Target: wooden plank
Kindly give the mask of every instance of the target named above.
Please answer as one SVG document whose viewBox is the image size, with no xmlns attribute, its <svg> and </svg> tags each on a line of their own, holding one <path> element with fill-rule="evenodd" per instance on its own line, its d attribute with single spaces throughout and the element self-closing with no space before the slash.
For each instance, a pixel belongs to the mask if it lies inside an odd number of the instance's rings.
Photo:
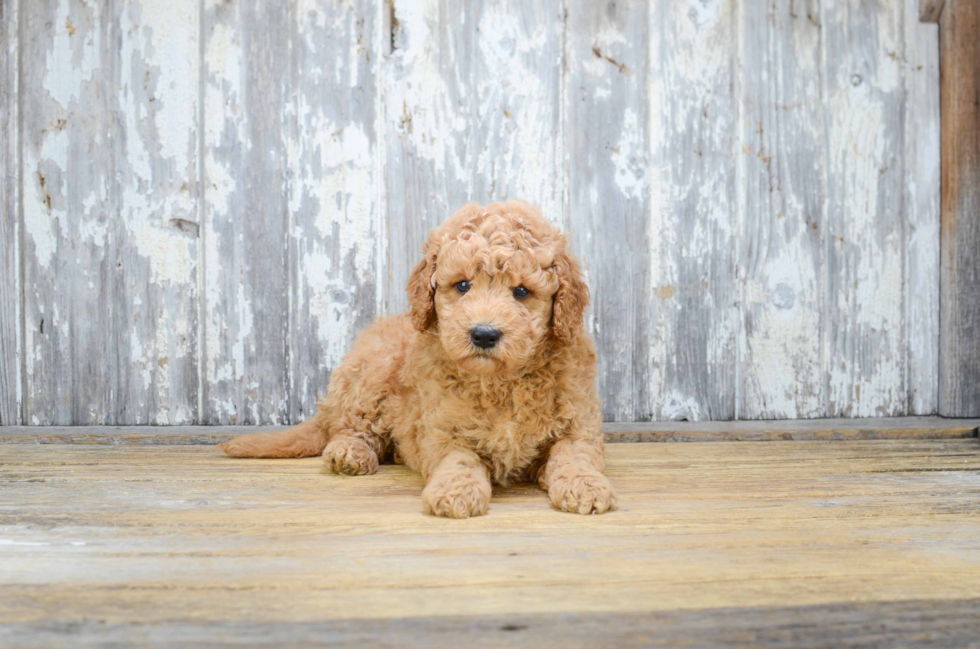
<svg viewBox="0 0 980 649">
<path fill-rule="evenodd" d="M 740 83 L 741 145 L 738 152 L 740 199 L 738 264 L 740 283 L 739 419 L 804 418 L 826 416 L 827 406 L 822 367 L 821 329 L 824 324 L 823 234 L 817 229 L 823 220 L 827 186 L 821 181 L 821 169 L 827 157 L 821 81 L 820 4 L 816 2 L 776 3 L 747 3 L 740 12 L 739 55 L 742 62 Z"/>
<path fill-rule="evenodd" d="M 649 360 L 653 418 L 673 420 L 733 419 L 735 415 L 739 315 L 734 232 L 737 228 L 735 153 L 738 141 L 737 59 L 730 54 L 737 49 L 736 3 L 732 0 L 690 4 L 659 0 L 650 3 L 649 26 L 650 65 L 646 79 L 646 111 L 640 121 L 647 120 L 650 174 L 649 283 L 654 293 L 655 318 L 652 329 L 636 333 L 652 338 Z M 624 274 L 619 265 L 609 269 L 621 278 Z"/>
<path fill-rule="evenodd" d="M 928 23 L 935 23 L 939 22 L 942 11 L 945 4 L 945 0 L 919 0 L 919 20 Z"/>
<path fill-rule="evenodd" d="M 940 20 L 942 137 L 941 280 L 939 390 L 939 414 L 974 416 L 980 415 L 980 266 L 977 262 L 977 251 L 980 247 L 980 102 L 980 41 L 975 37 L 980 30 L 980 3 L 973 0 L 949 0 Z"/>
<path fill-rule="evenodd" d="M 196 217 L 198 20 L 195 8 L 174 9 L 169 2 L 146 0 L 124 6 L 114 3 L 30 3 L 24 8 L 23 29 L 33 36 L 24 43 L 23 73 L 24 131 L 24 186 L 25 422 L 37 424 L 169 423 L 194 421 L 197 407 Z"/>
<path fill-rule="evenodd" d="M 581 0 L 566 3 L 565 57 L 567 73 L 564 88 L 564 132 L 568 179 L 566 218 L 574 248 L 590 278 L 592 305 L 585 318 L 596 343 L 599 362 L 598 385 L 605 420 L 626 421 L 651 419 L 657 386 L 651 383 L 652 325 L 655 308 L 649 282 L 651 270 L 649 223 L 650 206 L 647 97 L 648 53 L 648 18 L 646 1 L 603 3 Z"/>
<path fill-rule="evenodd" d="M 908 439 L 949 439 L 975 437 L 980 423 L 978 419 L 947 419 L 939 417 L 905 417 L 899 418 L 841 419 L 822 419 L 770 421 L 644 422 L 626 423 L 606 422 L 603 427 L 606 442 L 665 442 L 837 440 Z M 243 434 L 271 432 L 282 428 L 273 426 L 140 426 L 136 427 L 98 426 L 39 427 L 34 426 L 0 426 L 0 444 L 91 444 L 114 445 L 213 445 Z"/>
<path fill-rule="evenodd" d="M 388 256 L 385 277 L 385 306 L 387 313 L 400 313 L 406 306 L 405 288 L 410 270 L 416 264 L 427 233 L 465 203 L 521 198 L 540 207 L 544 215 L 555 223 L 561 223 L 563 175 L 560 109 L 563 14 L 560 4 L 514 0 L 494 3 L 444 0 L 390 0 L 391 52 L 385 63 L 385 121 L 387 190 Z"/>
<path fill-rule="evenodd" d="M 827 126 L 828 156 L 824 167 L 828 206 L 824 221 L 814 223 L 824 242 L 825 312 L 822 330 L 823 370 L 827 378 L 828 417 L 894 416 L 906 414 L 907 334 L 903 288 L 907 228 L 903 218 L 902 111 L 905 97 L 902 70 L 903 46 L 903 3 L 886 5 L 829 0 L 824 6 L 821 25 L 825 63 L 825 119 Z"/>
<path fill-rule="evenodd" d="M 199 159 L 200 13 L 196 3 L 174 3 L 168 0 L 115 1 L 107 5 L 113 38 L 112 83 L 112 208 L 106 228 L 108 272 L 106 278 L 109 304 L 99 305 L 111 313 L 108 367 L 110 410 L 104 414 L 104 424 L 194 424 L 198 415 L 198 303 L 199 224 L 198 183 Z"/>
<path fill-rule="evenodd" d="M 22 385 L 21 380 L 21 334 L 20 330 L 22 286 L 20 260 L 21 213 L 20 208 L 19 71 L 19 40 L 18 36 L 19 4 L 18 0 L 1 0 L 0 5 L 0 129 L 0 250 L 0 272 L 3 278 L 0 282 L 0 425 L 21 424 Z"/>
<path fill-rule="evenodd" d="M 310 0 L 299 0 L 292 9 L 289 31 L 291 57 L 287 109 L 288 142 L 290 319 L 289 324 L 289 421 L 299 421 L 314 413 L 318 397 L 326 394 L 330 374 L 351 347 L 357 333 L 374 319 L 381 296 L 381 267 L 385 254 L 380 200 L 383 171 L 376 168 L 383 151 L 378 148 L 378 128 L 381 117 L 378 75 L 382 51 L 376 1 L 363 0 L 347 3 L 326 3 Z"/>
<path fill-rule="evenodd" d="M 56 628 L 85 633 L 88 619 L 116 632 L 126 624 L 132 633 L 166 624 L 187 630 L 359 620 L 369 638 L 373 620 L 484 615 L 506 617 L 706 611 L 742 608 L 747 623 L 759 617 L 750 609 L 824 606 L 829 626 L 857 605 L 909 601 L 905 631 L 930 610 L 913 602 L 936 602 L 932 617 L 941 616 L 945 601 L 980 599 L 980 520 L 975 516 L 980 489 L 980 460 L 976 440 L 815 443 L 610 445 L 606 472 L 620 493 L 620 510 L 601 516 L 572 516 L 552 510 L 540 488 L 520 485 L 496 490 L 488 515 L 460 522 L 423 516 L 419 502 L 422 480 L 403 466 L 383 466 L 376 475 L 353 478 L 323 474 L 319 458 L 290 461 L 229 459 L 216 449 L 42 446 L 0 447 L 0 478 L 6 503 L 0 512 L 0 619 L 17 633 Z M 884 613 L 883 627 L 894 628 L 894 615 Z"/>
<path fill-rule="evenodd" d="M 454 648 L 467 646 L 496 647 L 533 647 L 537 649 L 582 649 L 599 646 L 620 648 L 749 646 L 767 649 L 855 648 L 901 646 L 913 637 L 937 649 L 969 647 L 980 624 L 980 599 L 953 599 L 882 602 L 856 602 L 808 606 L 737 607 L 685 610 L 640 612 L 469 615 L 367 620 L 337 620 L 282 623 L 174 621 L 137 625 L 88 620 L 68 625 L 55 622 L 0 625 L 0 638 L 8 648 L 60 647 L 70 643 L 74 648 L 117 647 L 141 641 L 155 647 L 214 646 L 224 644 L 246 644 L 292 648 L 315 646 L 328 637 L 331 647 L 357 649 L 366 645 L 409 649 Z"/>
<path fill-rule="evenodd" d="M 31 108 L 22 113 L 24 320 L 24 422 L 31 424 L 96 424 L 108 422 L 112 412 L 110 359 L 114 358 L 112 300 L 109 292 L 116 261 L 109 252 L 109 234 L 116 196 L 113 166 L 118 145 L 112 138 L 116 105 L 113 76 L 116 60 L 111 5 L 100 2 L 71 3 L 41 0 L 21 4 L 21 33 L 32 35 L 21 43 L 21 104 Z"/>
<path fill-rule="evenodd" d="M 828 419 L 745 421 L 608 423 L 603 426 L 606 442 L 685 442 L 784 441 L 937 439 L 976 438 L 980 419 L 946 419 L 938 417 L 900 417 L 902 418 Z"/>
<path fill-rule="evenodd" d="M 939 52 L 939 34 L 937 26 L 920 23 L 916 18 L 917 0 L 905 0 L 905 45 L 904 70 L 906 89 L 904 133 L 905 188 L 904 192 L 907 226 L 905 291 L 907 332 L 907 412 L 918 416 L 937 413 L 939 386 L 940 204 L 941 188 L 940 159 Z"/>
<path fill-rule="evenodd" d="M 204 103 L 205 153 L 204 234 L 202 370 L 204 374 L 201 421 L 210 424 L 241 424 L 284 423 L 289 415 L 289 229 L 290 225 L 284 116 L 291 59 L 288 52 L 289 14 L 278 1 L 232 2 L 205 0 Z"/>
</svg>

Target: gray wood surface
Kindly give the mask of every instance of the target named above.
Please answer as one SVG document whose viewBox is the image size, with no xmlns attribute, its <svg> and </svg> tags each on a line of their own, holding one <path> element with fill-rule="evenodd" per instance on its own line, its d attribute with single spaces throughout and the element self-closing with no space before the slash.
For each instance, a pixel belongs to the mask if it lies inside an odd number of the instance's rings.
<svg viewBox="0 0 980 649">
<path fill-rule="evenodd" d="M 757 421 L 704 421 L 605 422 L 603 428 L 606 442 L 678 442 L 826 440 L 947 439 L 976 437 L 980 419 L 952 419 L 930 416 L 924 417 L 775 420 Z M 10 426 L 0 427 L 0 444 L 73 444 L 96 445 L 215 445 L 238 435 L 271 432 L 282 429 L 275 426 Z"/>
<path fill-rule="evenodd" d="M 935 73 L 939 66 L 939 26 L 919 22 L 916 18 L 916 0 L 905 0 L 905 54 L 904 63 L 906 75 L 905 138 L 905 158 L 907 233 L 906 293 L 907 351 L 907 396 L 909 413 L 937 412 L 939 393 L 939 348 L 935 338 L 939 330 L 940 196 L 940 120 L 939 77 Z"/>
<path fill-rule="evenodd" d="M 380 103 L 378 78 L 382 52 L 376 4 L 367 0 L 340 3 L 302 2 L 291 4 L 288 83 L 286 110 L 288 165 L 288 203 L 289 299 L 288 344 L 289 365 L 288 418 L 297 422 L 312 413 L 318 396 L 324 394 L 331 372 L 351 346 L 358 331 L 370 323 L 378 312 L 382 283 L 385 221 L 381 217 L 381 184 L 384 174 L 377 164 L 383 148 L 379 146 Z"/>
<path fill-rule="evenodd" d="M 19 49 L 18 28 L 19 0 L 0 0 L 0 273 L 2 277 L 0 281 L 0 426 L 20 424 L 21 374 L 20 314 L 22 291 L 20 276 L 19 165 Z"/>
<path fill-rule="evenodd" d="M 524 647 L 539 649 L 590 649 L 594 647 L 640 648 L 681 646 L 693 649 L 752 646 L 762 649 L 800 649 L 890 647 L 912 646 L 909 641 L 938 649 L 975 648 L 976 630 L 980 625 L 980 599 L 951 599 L 878 602 L 859 602 L 796 606 L 741 607 L 637 612 L 528 613 L 283 623 L 265 622 L 204 622 L 192 620 L 137 624 L 99 621 L 14 623 L 0 626 L 0 639 L 6 647 L 37 649 L 70 646 L 81 648 L 116 647 L 144 642 L 155 647 L 220 646 L 266 646 L 305 648 L 328 640 L 331 647 L 357 649 L 365 646 L 402 647 L 406 649 Z"/>
<path fill-rule="evenodd" d="M 23 250 L 23 420 L 28 423 L 177 423 L 197 417 L 196 201 L 197 137 L 197 11 L 192 7 L 171 7 L 168 2 L 149 0 L 137 6 L 111 2 L 71 5 L 49 2 L 23 3 L 21 81 L 27 109 L 23 111 L 22 176 L 24 239 Z"/>
<path fill-rule="evenodd" d="M 524 197 L 569 231 L 588 273 L 593 300 L 588 323 L 599 348 L 604 415 L 608 420 L 706 420 L 933 414 L 939 406 L 939 240 L 938 39 L 935 26 L 918 23 L 918 0 L 883 2 L 720 0 L 716 2 L 651 0 L 593 3 L 360 0 L 345 3 L 116 0 L 5 2 L 3 73 L 3 281 L 0 296 L 0 424 L 283 424 L 307 417 L 357 332 L 378 314 L 403 310 L 405 282 L 428 230 L 465 202 Z M 946 354 L 967 369 L 942 388 L 952 399 L 980 400 L 967 343 Z"/>
<path fill-rule="evenodd" d="M 903 284 L 907 231 L 903 208 L 902 115 L 904 101 L 902 27 L 904 6 L 897 2 L 889 4 L 841 2 L 826 5 L 820 19 L 826 66 L 824 79 L 827 155 L 822 168 L 826 184 L 826 214 L 814 224 L 822 233 L 826 282 L 822 339 L 824 347 L 823 369 L 828 416 L 892 416 L 906 413 L 906 327 Z"/>
<path fill-rule="evenodd" d="M 565 58 L 568 72 L 564 90 L 564 136 L 569 184 L 565 223 L 572 234 L 572 244 L 590 278 L 591 308 L 586 317 L 597 344 L 600 394 L 606 395 L 603 405 L 605 419 L 628 421 L 650 419 L 658 408 L 654 401 L 660 391 L 653 380 L 651 362 L 656 349 L 664 357 L 667 342 L 652 340 L 653 324 L 661 306 L 654 304 L 650 283 L 651 246 L 648 234 L 650 207 L 649 177 L 651 170 L 648 142 L 650 116 L 647 112 L 649 85 L 636 80 L 647 78 L 650 40 L 645 2 L 600 3 L 584 0 L 567 3 Z M 675 323 L 669 314 L 663 318 Z"/>
<path fill-rule="evenodd" d="M 975 37 L 980 30 L 980 3 L 975 0 L 947 0 L 940 19 L 942 132 L 942 211 L 941 312 L 939 380 L 939 413 L 957 416 L 980 416 L 980 263 L 977 258 L 980 247 L 980 100 L 980 41 Z"/>
<path fill-rule="evenodd" d="M 733 0 L 704 3 L 684 3 L 662 0 L 649 6 L 650 51 L 649 94 L 651 177 L 650 282 L 658 302 L 658 318 L 652 336 L 657 343 L 652 358 L 657 419 L 732 419 L 736 414 L 739 371 L 737 360 L 739 316 L 735 245 L 737 204 L 735 156 L 739 142 L 737 87 L 740 67 L 736 53 L 738 40 L 737 3 Z"/>
<path fill-rule="evenodd" d="M 826 302 L 822 223 L 825 215 L 826 185 L 820 172 L 826 163 L 820 17 L 820 2 L 749 3 L 741 14 L 739 51 L 744 69 L 740 85 L 741 149 L 736 154 L 742 177 L 739 222 L 739 277 L 741 282 L 740 365 L 740 419 L 774 418 L 793 411 L 800 417 L 817 417 L 827 414 L 827 392 L 824 388 L 824 350 L 820 336 L 825 325 L 824 306 Z"/>
<path fill-rule="evenodd" d="M 288 201 L 286 123 L 290 58 L 290 14 L 279 1 L 231 2 L 208 0 L 204 5 L 204 138 L 203 291 L 202 411 L 199 420 L 209 424 L 285 422 L 289 416 L 289 229 L 291 217 Z"/>
</svg>

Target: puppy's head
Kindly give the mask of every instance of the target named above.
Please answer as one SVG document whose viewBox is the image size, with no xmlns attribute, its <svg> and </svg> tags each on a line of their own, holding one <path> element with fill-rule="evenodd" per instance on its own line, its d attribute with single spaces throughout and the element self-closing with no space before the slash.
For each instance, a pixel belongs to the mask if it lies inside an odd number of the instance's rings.
<svg viewBox="0 0 980 649">
<path fill-rule="evenodd" d="M 583 314 L 590 298 L 577 261 L 569 252 L 566 239 L 532 207 L 520 201 L 485 206 L 469 205 L 459 210 L 442 226 L 433 230 L 423 249 L 424 259 L 413 269 L 408 286 L 412 320 L 417 329 L 437 333 L 444 352 L 464 370 L 481 375 L 515 371 L 523 367 L 549 338 L 568 345 L 583 329 Z"/>
</svg>

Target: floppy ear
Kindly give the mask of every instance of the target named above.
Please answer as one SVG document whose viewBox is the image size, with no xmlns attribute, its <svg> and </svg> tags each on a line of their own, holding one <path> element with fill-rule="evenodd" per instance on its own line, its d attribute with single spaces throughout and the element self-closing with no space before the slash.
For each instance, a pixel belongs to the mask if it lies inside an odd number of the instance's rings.
<svg viewBox="0 0 980 649">
<path fill-rule="evenodd" d="M 434 300 L 434 277 L 438 247 L 427 241 L 423 249 L 424 258 L 416 265 L 411 274 L 408 282 L 407 289 L 410 306 L 410 316 L 413 324 L 417 330 L 424 331 L 428 329 L 435 323 L 436 319 Z"/>
<path fill-rule="evenodd" d="M 584 326 L 584 312 L 589 303 L 589 290 L 582 276 L 579 262 L 567 249 L 567 244 L 563 241 L 554 259 L 554 267 L 557 274 L 559 285 L 554 297 L 552 326 L 555 338 L 560 342 L 566 344 L 572 341 Z"/>
</svg>

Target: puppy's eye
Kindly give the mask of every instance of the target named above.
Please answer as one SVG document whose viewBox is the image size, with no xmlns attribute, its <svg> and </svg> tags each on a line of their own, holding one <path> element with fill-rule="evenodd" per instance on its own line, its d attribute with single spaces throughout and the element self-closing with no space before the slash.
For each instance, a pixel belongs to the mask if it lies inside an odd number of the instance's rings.
<svg viewBox="0 0 980 649">
<path fill-rule="evenodd" d="M 471 286 L 469 281 L 465 281 L 456 282 L 455 286 L 456 290 L 461 294 L 465 294 L 469 290 Z"/>
<path fill-rule="evenodd" d="M 530 291 L 526 288 L 522 286 L 517 286 L 513 291 L 513 295 L 515 299 L 520 300 L 524 300 L 530 295 Z"/>
</svg>

